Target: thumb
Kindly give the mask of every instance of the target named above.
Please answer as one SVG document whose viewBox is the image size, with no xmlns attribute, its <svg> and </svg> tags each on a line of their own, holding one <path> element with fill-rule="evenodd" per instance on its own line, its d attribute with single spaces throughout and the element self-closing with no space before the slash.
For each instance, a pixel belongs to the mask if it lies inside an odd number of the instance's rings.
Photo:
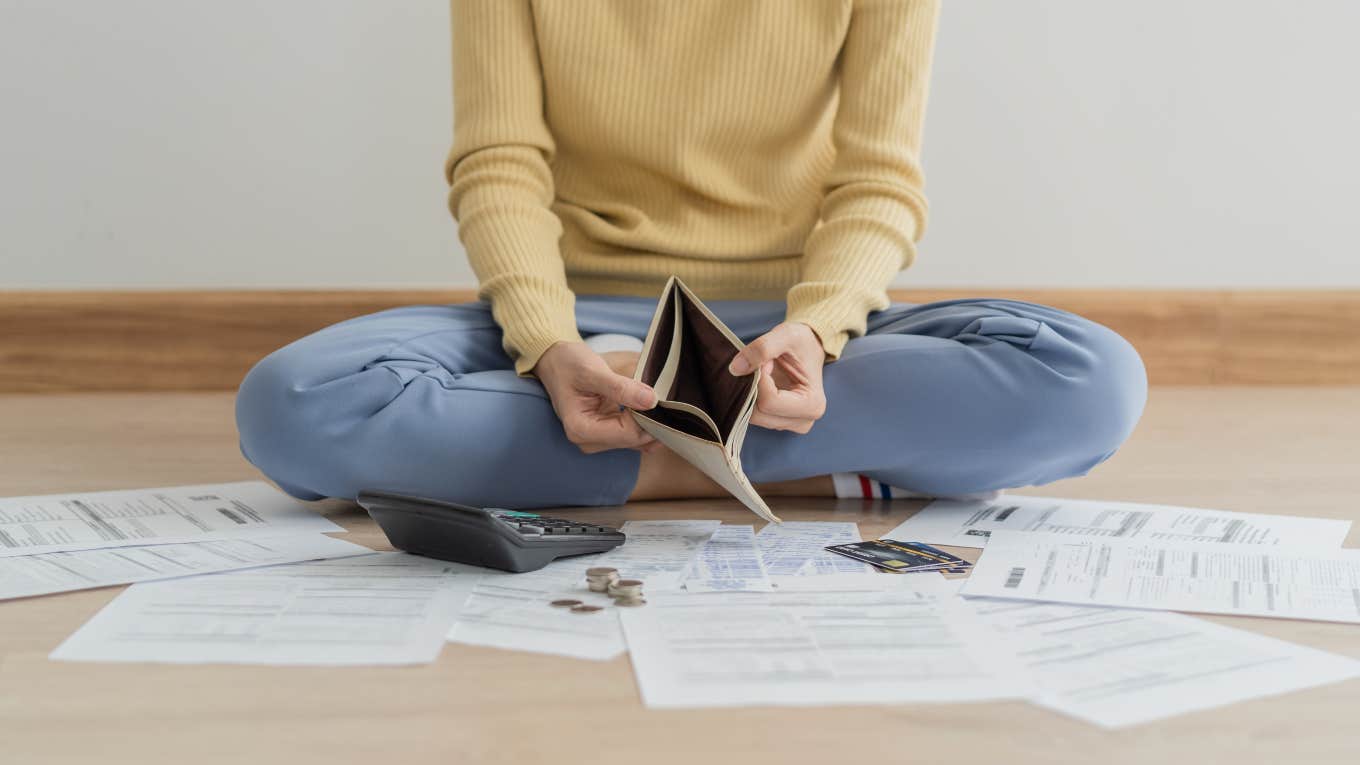
<svg viewBox="0 0 1360 765">
<path fill-rule="evenodd" d="M 653 408 L 656 404 L 656 394 L 650 386 L 616 373 L 607 368 L 597 370 L 587 379 L 585 387 L 591 392 L 598 394 L 613 402 L 633 409 L 646 410 Z"/>
<path fill-rule="evenodd" d="M 789 349 L 789 343 L 786 335 L 779 326 L 753 341 L 740 351 L 729 365 L 729 373 L 739 376 L 749 374 L 754 370 L 782 355 Z"/>
</svg>

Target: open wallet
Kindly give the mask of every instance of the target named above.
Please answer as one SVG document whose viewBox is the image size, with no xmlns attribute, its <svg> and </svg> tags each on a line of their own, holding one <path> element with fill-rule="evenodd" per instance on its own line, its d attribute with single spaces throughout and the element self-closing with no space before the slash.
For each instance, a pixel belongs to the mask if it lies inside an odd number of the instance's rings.
<svg viewBox="0 0 1360 765">
<path fill-rule="evenodd" d="M 665 286 L 646 337 L 634 378 L 652 387 L 657 395 L 658 405 L 647 411 L 629 410 L 641 428 L 710 477 L 760 517 L 773 522 L 780 522 L 756 491 L 740 466 L 740 451 L 755 408 L 760 370 L 744 376 L 732 376 L 727 367 L 744 345 L 678 278 L 672 276 Z"/>
</svg>

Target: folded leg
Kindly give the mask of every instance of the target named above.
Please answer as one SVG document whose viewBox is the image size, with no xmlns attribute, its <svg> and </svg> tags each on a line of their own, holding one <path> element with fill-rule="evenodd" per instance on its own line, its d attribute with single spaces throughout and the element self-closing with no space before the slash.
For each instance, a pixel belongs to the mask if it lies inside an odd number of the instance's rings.
<svg viewBox="0 0 1360 765">
<path fill-rule="evenodd" d="M 512 507 L 618 504 L 624 500 L 636 482 L 639 454 L 628 449 L 585 455 L 566 438 L 542 386 L 534 379 L 517 377 L 501 347 L 501 334 L 484 304 L 400 308 L 350 320 L 298 340 L 263 359 L 244 380 L 238 393 L 236 412 L 243 454 L 262 472 L 291 493 L 302 498 L 353 497 L 363 487 L 399 491 L 481 505 Z"/>
<path fill-rule="evenodd" d="M 857 472 L 888 484 L 930 494 L 953 495 L 1041 484 L 1083 474 L 1109 457 L 1130 434 L 1143 409 L 1146 396 L 1145 370 L 1135 350 L 1113 331 L 1076 315 L 1039 305 L 1001 299 L 973 299 L 913 306 L 899 305 L 871 315 L 867 335 L 849 342 L 841 359 L 826 367 L 827 413 L 806 436 L 753 428 L 743 450 L 743 463 L 753 481 L 787 480 L 835 472 Z"/>
</svg>

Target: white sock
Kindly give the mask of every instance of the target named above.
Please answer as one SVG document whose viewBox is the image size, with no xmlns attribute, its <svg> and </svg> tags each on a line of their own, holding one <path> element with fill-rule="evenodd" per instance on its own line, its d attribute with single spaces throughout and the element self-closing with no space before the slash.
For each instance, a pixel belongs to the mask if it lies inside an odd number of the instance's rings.
<svg viewBox="0 0 1360 765">
<path fill-rule="evenodd" d="M 624 351 L 640 353 L 643 348 L 643 340 L 628 335 L 609 333 L 597 334 L 585 339 L 585 344 L 598 354 L 620 351 Z"/>
<path fill-rule="evenodd" d="M 856 473 L 832 473 L 836 497 L 841 498 L 921 499 L 928 498 L 947 499 L 965 501 L 990 501 L 1000 497 L 1001 491 L 980 492 L 940 497 L 891 486 Z"/>
</svg>

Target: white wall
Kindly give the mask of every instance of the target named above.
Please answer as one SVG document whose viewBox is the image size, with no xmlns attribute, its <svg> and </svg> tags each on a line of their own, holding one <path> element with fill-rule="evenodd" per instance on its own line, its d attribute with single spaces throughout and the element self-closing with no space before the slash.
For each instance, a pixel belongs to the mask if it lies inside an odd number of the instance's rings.
<svg viewBox="0 0 1360 765">
<path fill-rule="evenodd" d="M 446 5 L 438 0 L 118 0 L 0 0 L 0 288 L 426 286 L 473 283 L 446 211 L 440 167 L 450 136 Z M 917 266 L 901 282 L 925 286 L 1112 286 L 1263 287 L 1360 286 L 1355 208 L 1360 204 L 1360 49 L 1349 39 L 1360 25 L 1360 4 L 1341 0 L 1163 0 L 1123 3 L 1070 0 L 946 0 L 925 150 L 934 217 Z"/>
</svg>

